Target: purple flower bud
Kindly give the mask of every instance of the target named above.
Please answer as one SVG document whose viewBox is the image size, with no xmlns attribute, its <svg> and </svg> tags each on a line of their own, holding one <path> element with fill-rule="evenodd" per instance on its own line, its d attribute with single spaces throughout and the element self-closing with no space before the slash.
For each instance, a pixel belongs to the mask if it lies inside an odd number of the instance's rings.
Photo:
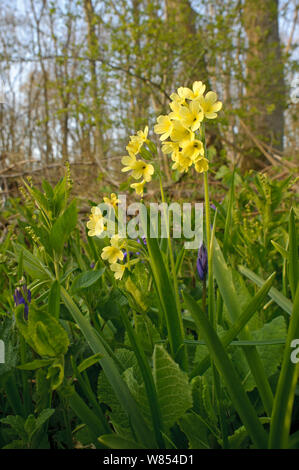
<svg viewBox="0 0 299 470">
<path fill-rule="evenodd" d="M 95 264 L 93 261 L 90 265 L 90 267 L 92 270 L 95 266 Z"/>
<path fill-rule="evenodd" d="M 208 269 L 208 263 L 207 252 L 206 248 L 203 243 L 200 248 L 199 248 L 197 260 L 197 270 L 200 280 L 205 280 Z"/>
<path fill-rule="evenodd" d="M 215 211 L 216 211 L 216 207 L 212 202 L 210 205 L 210 208 L 214 210 Z"/>
<path fill-rule="evenodd" d="M 31 301 L 31 291 L 26 287 L 28 286 L 24 285 L 20 288 L 16 288 L 13 297 L 14 297 L 15 305 L 17 306 L 23 304 L 24 306 L 24 317 L 26 321 L 28 318 L 29 308 L 29 304 Z"/>
</svg>

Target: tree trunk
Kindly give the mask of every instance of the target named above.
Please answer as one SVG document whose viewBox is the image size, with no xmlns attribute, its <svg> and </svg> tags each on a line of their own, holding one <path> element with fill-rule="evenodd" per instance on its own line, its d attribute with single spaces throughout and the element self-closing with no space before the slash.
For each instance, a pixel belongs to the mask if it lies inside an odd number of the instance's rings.
<svg viewBox="0 0 299 470">
<path fill-rule="evenodd" d="M 90 86 L 93 104 L 93 108 L 95 123 L 95 160 L 101 171 L 104 171 L 102 163 L 104 155 L 104 148 L 102 130 L 101 107 L 99 99 L 99 91 L 96 67 L 96 61 L 99 55 L 99 43 L 95 28 L 95 14 L 92 0 L 84 0 L 84 8 L 88 30 L 87 40 L 88 44 L 89 65 L 91 78 Z"/>
<path fill-rule="evenodd" d="M 245 0 L 243 16 L 244 25 L 248 41 L 248 48 L 246 60 L 247 73 L 246 80 L 246 94 L 247 114 L 246 123 L 250 130 L 259 140 L 280 150 L 283 148 L 284 123 L 284 113 L 285 90 L 284 75 L 278 24 L 278 0 Z M 243 169 L 257 168 L 259 160 L 266 159 L 261 152 L 255 148 L 250 150 L 244 156 L 242 164 Z"/>
</svg>

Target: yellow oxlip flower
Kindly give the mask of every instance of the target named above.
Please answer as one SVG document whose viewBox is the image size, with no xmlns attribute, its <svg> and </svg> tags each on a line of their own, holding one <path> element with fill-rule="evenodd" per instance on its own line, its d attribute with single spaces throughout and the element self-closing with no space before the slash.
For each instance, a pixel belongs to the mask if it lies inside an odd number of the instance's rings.
<svg viewBox="0 0 299 470">
<path fill-rule="evenodd" d="M 141 196 L 143 196 L 145 182 L 147 181 L 143 180 L 142 181 L 138 183 L 134 183 L 130 185 L 131 188 L 136 190 L 136 193 Z"/>
<path fill-rule="evenodd" d="M 146 142 L 148 134 L 148 126 L 146 126 L 143 131 L 141 130 L 138 131 L 137 134 L 130 137 L 130 141 L 126 148 L 129 154 L 134 154 L 134 155 L 138 154 L 144 142 Z"/>
<path fill-rule="evenodd" d="M 129 143 L 126 147 L 126 151 L 127 150 L 129 154 L 135 155 L 138 154 L 142 145 L 142 143 L 140 143 L 139 139 L 134 139 L 132 137 Z"/>
<path fill-rule="evenodd" d="M 147 163 L 141 160 L 136 160 L 136 156 L 132 154 L 128 156 L 124 156 L 121 161 L 123 165 L 127 165 L 121 170 L 123 172 L 132 171 L 132 176 L 135 180 L 136 179 L 144 178 L 146 182 L 147 182 L 151 181 L 153 173 L 154 173 L 154 169 L 153 165 Z"/>
<path fill-rule="evenodd" d="M 197 99 L 198 97 L 202 96 L 205 91 L 206 87 L 207 86 L 203 84 L 202 81 L 195 81 L 192 86 L 192 91 L 188 89 L 189 90 L 187 98 L 193 100 Z"/>
<path fill-rule="evenodd" d="M 198 100 L 189 102 L 191 103 L 187 106 L 181 106 L 179 112 L 177 110 L 178 118 L 184 127 L 189 128 L 194 132 L 199 129 L 200 125 L 203 120 L 204 116 L 201 106 Z"/>
<path fill-rule="evenodd" d="M 169 154 L 175 151 L 178 151 L 179 149 L 179 144 L 180 143 L 176 142 L 167 141 L 162 144 L 162 152 L 166 154 Z"/>
<path fill-rule="evenodd" d="M 208 159 L 204 158 L 199 160 L 195 163 L 195 169 L 198 173 L 202 173 L 208 171 L 209 165 Z"/>
<path fill-rule="evenodd" d="M 177 93 L 180 98 L 185 100 L 186 99 L 190 99 L 190 94 L 191 90 L 189 88 L 185 87 L 179 87 L 177 91 Z"/>
<path fill-rule="evenodd" d="M 111 194 L 110 198 L 106 197 L 103 198 L 104 202 L 107 204 L 112 205 L 115 209 L 117 205 L 120 202 L 115 193 L 111 193 Z"/>
<path fill-rule="evenodd" d="M 172 159 L 175 163 L 173 164 L 172 169 L 176 170 L 176 169 L 182 173 L 183 172 L 187 172 L 193 162 L 189 157 L 183 155 L 182 152 L 174 152 L 172 155 Z"/>
<path fill-rule="evenodd" d="M 199 140 L 195 139 L 191 141 L 186 141 L 182 143 L 181 148 L 182 146 L 182 150 L 181 152 L 183 156 L 189 158 L 194 162 L 198 160 L 199 158 L 204 156 L 204 148 L 203 143 Z"/>
<path fill-rule="evenodd" d="M 114 275 L 115 279 L 120 280 L 121 280 L 123 275 L 126 268 L 126 264 L 113 263 L 110 265 L 110 269 L 114 272 Z"/>
<path fill-rule="evenodd" d="M 162 134 L 160 138 L 161 141 L 165 140 L 169 137 L 171 133 L 173 128 L 173 124 L 171 120 L 168 115 L 160 115 L 157 119 L 157 123 L 154 127 L 154 132 L 157 134 Z"/>
<path fill-rule="evenodd" d="M 111 238 L 110 242 L 110 246 L 106 247 L 103 248 L 101 256 L 103 260 L 107 260 L 111 264 L 115 263 L 119 260 L 123 260 L 124 256 L 123 252 L 121 250 L 124 246 L 124 242 L 121 243 L 121 239 L 120 239 L 119 235 L 115 235 Z"/>
<path fill-rule="evenodd" d="M 199 103 L 201 107 L 205 117 L 209 119 L 213 119 L 217 117 L 217 112 L 221 110 L 222 106 L 222 102 L 218 101 L 217 100 L 217 95 L 214 91 L 210 91 L 204 96 L 200 96 L 198 99 Z"/>
<path fill-rule="evenodd" d="M 172 111 L 172 112 L 169 113 L 169 117 L 173 120 L 180 120 L 180 113 L 181 109 L 186 107 L 186 105 L 183 105 L 178 102 L 179 101 L 174 101 L 169 104 L 169 105 Z"/>
<path fill-rule="evenodd" d="M 176 142 L 180 142 L 180 143 L 186 140 L 190 140 L 193 138 L 194 134 L 181 123 L 181 121 L 173 121 L 173 128 L 171 133 L 170 136 L 171 139 Z"/>
<path fill-rule="evenodd" d="M 154 169 L 153 165 L 147 163 L 141 160 L 137 160 L 136 164 L 132 173 L 132 177 L 135 179 L 139 179 L 142 178 L 147 182 L 151 181 L 153 173 L 154 173 Z"/>
<path fill-rule="evenodd" d="M 101 210 L 97 207 L 92 207 L 91 210 L 91 215 L 89 216 L 89 220 L 87 223 L 87 227 L 89 230 L 88 232 L 88 236 L 92 237 L 93 236 L 99 236 L 105 230 L 104 223 L 105 218 L 104 220 Z"/>
<path fill-rule="evenodd" d="M 137 137 L 142 143 L 146 142 L 148 134 L 148 126 L 145 126 L 144 131 L 140 130 L 137 133 Z"/>
<path fill-rule="evenodd" d="M 172 103 L 176 103 L 180 105 L 185 103 L 185 97 L 182 97 L 177 94 L 178 93 L 173 93 L 170 96 L 171 101 L 172 99 Z"/>
<path fill-rule="evenodd" d="M 124 166 L 125 164 L 125 167 L 120 171 L 124 172 L 131 171 L 135 169 L 136 163 L 137 162 L 135 154 L 131 153 L 127 156 L 122 157 L 121 161 Z"/>
</svg>

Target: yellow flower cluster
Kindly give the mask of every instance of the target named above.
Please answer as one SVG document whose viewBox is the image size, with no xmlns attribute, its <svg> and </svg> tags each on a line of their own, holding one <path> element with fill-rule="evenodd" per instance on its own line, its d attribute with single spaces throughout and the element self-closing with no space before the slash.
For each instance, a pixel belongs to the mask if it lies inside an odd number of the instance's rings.
<svg viewBox="0 0 299 470">
<path fill-rule="evenodd" d="M 102 233 L 106 228 L 104 225 L 105 220 L 100 209 L 97 207 L 92 207 L 91 210 L 91 215 L 89 216 L 89 220 L 87 223 L 87 228 L 89 229 L 88 234 L 88 236 L 92 237 L 93 236 L 100 236 Z"/>
<path fill-rule="evenodd" d="M 103 260 L 108 260 L 111 269 L 114 273 L 114 278 L 120 280 L 124 273 L 127 264 L 120 264 L 117 262 L 118 260 L 122 261 L 124 257 L 124 254 L 122 250 L 125 246 L 125 241 L 120 238 L 119 235 L 114 235 L 110 241 L 110 246 L 105 247 L 103 248 L 101 256 Z"/>
<path fill-rule="evenodd" d="M 104 202 L 107 204 L 112 205 L 115 210 L 117 206 L 119 202 L 120 202 L 115 193 L 111 193 L 111 194 L 110 198 L 106 197 L 103 198 Z"/>
<path fill-rule="evenodd" d="M 91 207 L 91 213 L 89 217 L 89 221 L 87 223 L 88 232 L 88 236 L 92 237 L 93 236 L 100 236 L 103 231 L 107 230 L 107 227 L 105 225 L 106 220 L 102 213 L 101 209 L 98 207 Z M 110 198 L 106 197 L 103 198 L 104 202 L 111 205 L 116 209 L 117 205 L 120 202 L 115 193 L 112 193 Z"/>
<path fill-rule="evenodd" d="M 201 124 L 204 119 L 213 119 L 217 117 L 217 112 L 221 110 L 222 106 L 221 102 L 217 100 L 217 94 L 211 91 L 204 95 L 206 87 L 201 81 L 195 81 L 191 89 L 185 87 L 181 87 L 174 93 L 170 96 L 171 100 L 170 104 L 171 112 L 167 115 L 162 115 L 157 118 L 157 123 L 154 128 L 155 133 L 160 135 L 160 139 L 163 143 L 162 148 L 163 153 L 170 154 L 173 161 L 174 162 L 172 168 L 186 173 L 193 164 L 196 171 L 200 173 L 208 170 L 208 161 L 204 153 L 204 147 L 202 141 L 196 138 L 196 133 L 200 130 Z"/>
<path fill-rule="evenodd" d="M 141 182 L 131 184 L 130 187 L 136 190 L 137 194 L 143 196 L 144 187 L 145 183 L 151 181 L 154 170 L 153 165 L 147 163 L 140 159 L 135 158 L 137 154 L 139 154 L 143 144 L 147 141 L 148 129 L 147 125 L 143 131 L 141 130 L 137 132 L 137 135 L 131 136 L 130 141 L 126 148 L 129 155 L 122 157 L 122 163 L 124 167 L 121 172 L 126 172 L 130 171 L 133 178 L 137 180 L 142 179 Z"/>
</svg>

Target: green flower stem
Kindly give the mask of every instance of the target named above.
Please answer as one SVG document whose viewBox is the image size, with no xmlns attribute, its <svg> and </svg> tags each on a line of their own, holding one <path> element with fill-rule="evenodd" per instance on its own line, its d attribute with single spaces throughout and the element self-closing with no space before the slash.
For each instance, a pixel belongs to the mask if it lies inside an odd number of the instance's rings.
<svg viewBox="0 0 299 470">
<path fill-rule="evenodd" d="M 188 363 L 186 349 L 184 342 L 184 334 L 182 317 L 177 307 L 176 295 L 174 291 L 174 286 L 169 271 L 168 266 L 161 252 L 157 239 L 149 236 L 147 239 L 147 246 L 149 257 L 149 262 L 155 287 L 157 292 L 163 318 L 166 324 L 171 353 L 174 360 L 179 363 L 184 370 L 187 370 Z M 145 220 L 142 216 L 143 227 L 146 227 L 147 233 L 150 233 L 150 222 L 149 215 L 147 212 Z"/>
<path fill-rule="evenodd" d="M 180 305 L 179 294 L 177 276 L 173 254 L 172 246 L 170 236 L 169 221 L 167 216 L 167 219 L 164 213 L 167 231 L 167 237 L 168 245 L 170 260 L 172 274 L 173 278 L 175 294 L 176 298 L 177 309 L 180 314 L 181 311 L 181 307 Z M 160 176 L 160 189 L 161 193 L 162 203 L 166 203 L 165 198 L 161 177 Z M 182 321 L 181 319 L 181 323 L 182 325 Z"/>
</svg>

